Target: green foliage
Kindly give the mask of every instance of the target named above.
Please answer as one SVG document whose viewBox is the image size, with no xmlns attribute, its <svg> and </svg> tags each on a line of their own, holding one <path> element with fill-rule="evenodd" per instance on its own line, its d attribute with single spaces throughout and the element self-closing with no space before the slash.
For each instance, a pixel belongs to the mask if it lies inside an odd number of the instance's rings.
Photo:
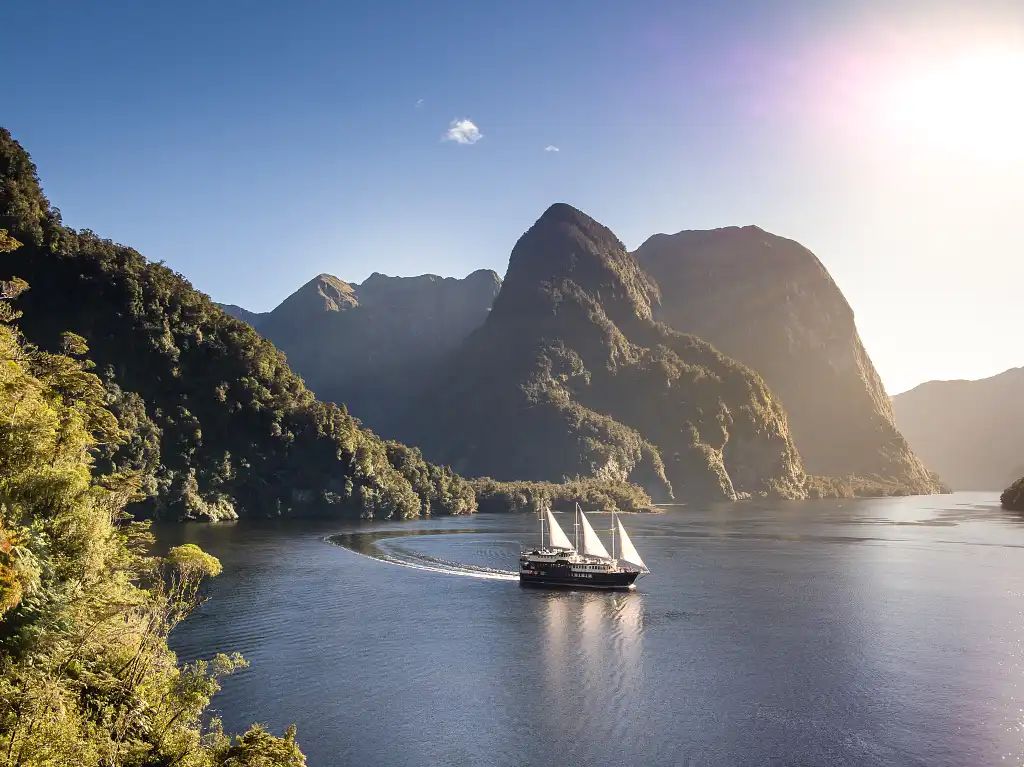
<svg viewBox="0 0 1024 767">
<path fill-rule="evenodd" d="M 217 727 L 203 729 L 203 714 L 224 677 L 245 664 L 239 655 L 221 655 L 181 667 L 167 645 L 167 635 L 202 602 L 201 583 L 221 571 L 219 561 L 192 545 L 176 547 L 162 560 L 144 554 L 151 542 L 146 523 L 133 523 L 123 509 L 138 494 L 138 474 L 131 472 L 98 473 L 92 462 L 99 443 L 112 443 L 125 435 L 106 406 L 108 391 L 86 360 L 41 351 L 25 343 L 13 326 L 0 323 L 0 767 L 142 767 L 148 765 L 223 767 L 230 765 L 303 765 L 292 729 L 281 740 L 256 727 L 233 744 Z M 82 338 L 67 337 L 66 349 L 82 356 L 88 351 Z"/>
<path fill-rule="evenodd" d="M 198 580 L 204 577 L 214 577 L 222 573 L 222 567 L 219 561 L 213 556 L 203 552 L 201 548 L 193 544 L 185 544 L 173 548 L 166 554 L 165 561 L 168 567 L 176 572 L 183 578 L 193 578 Z"/>
<path fill-rule="evenodd" d="M 226 738 L 220 741 L 215 749 L 217 767 L 305 767 L 306 761 L 296 742 L 296 729 L 294 725 L 288 728 L 283 738 L 274 737 L 261 725 L 255 725 L 232 743 Z"/>
<path fill-rule="evenodd" d="M 0 253 L 7 253 L 12 252 L 16 249 L 21 246 L 21 243 L 9 235 L 6 229 L 0 229 Z"/>
<path fill-rule="evenodd" d="M 1002 507 L 1008 510 L 1024 512 L 1024 476 L 1002 492 L 1000 498 Z"/>
<path fill-rule="evenodd" d="M 477 501 L 472 484 L 454 473 L 450 468 L 431 464 L 425 462 L 419 449 L 408 447 L 398 442 L 388 441 L 386 447 L 389 461 L 405 478 L 422 501 L 422 511 L 424 515 L 439 514 L 454 515 L 471 514 L 477 510 Z"/>
<path fill-rule="evenodd" d="M 0 261 L 0 278 L 23 278 L 34 287 L 19 300 L 24 334 L 42 349 L 80 355 L 85 347 L 104 375 L 109 410 L 117 416 L 122 434 L 116 445 L 104 438 L 96 469 L 110 476 L 129 471 L 140 475 L 139 512 L 162 518 L 230 519 L 242 514 L 261 516 L 326 514 L 407 519 L 425 513 L 463 513 L 470 504 L 450 473 L 404 455 L 401 470 L 390 464 L 388 447 L 340 406 L 319 402 L 288 366 L 283 355 L 245 323 L 231 318 L 171 269 L 148 261 L 133 249 L 63 225 L 41 192 L 33 163 L 7 130 L 0 129 L 0 224 L 25 244 Z"/>
<path fill-rule="evenodd" d="M 516 481 L 500 482 L 487 477 L 471 480 L 481 512 L 491 513 L 504 512 L 535 512 L 548 508 L 555 510 L 572 510 L 577 502 L 585 511 L 594 510 L 601 511 L 644 512 L 652 510 L 653 503 L 649 495 L 640 486 L 618 480 L 589 477 L 576 477 L 559 483 L 532 481 Z"/>
</svg>

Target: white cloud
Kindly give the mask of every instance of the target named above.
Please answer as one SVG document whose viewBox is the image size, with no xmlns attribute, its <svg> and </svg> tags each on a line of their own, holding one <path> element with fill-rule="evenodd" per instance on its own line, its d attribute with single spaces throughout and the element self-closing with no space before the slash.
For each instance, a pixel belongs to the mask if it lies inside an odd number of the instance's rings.
<svg viewBox="0 0 1024 767">
<path fill-rule="evenodd" d="M 553 145 L 549 145 L 545 147 L 544 151 L 547 152 L 560 152 L 560 151 L 559 147 Z"/>
<path fill-rule="evenodd" d="M 484 136 L 475 124 L 470 120 L 465 118 L 453 120 L 450 124 L 449 128 L 443 136 L 443 140 L 454 141 L 460 144 L 471 145 L 479 141 Z"/>
<path fill-rule="evenodd" d="M 415 103 L 415 108 L 419 108 L 423 106 L 425 102 L 425 98 L 419 98 Z"/>
</svg>

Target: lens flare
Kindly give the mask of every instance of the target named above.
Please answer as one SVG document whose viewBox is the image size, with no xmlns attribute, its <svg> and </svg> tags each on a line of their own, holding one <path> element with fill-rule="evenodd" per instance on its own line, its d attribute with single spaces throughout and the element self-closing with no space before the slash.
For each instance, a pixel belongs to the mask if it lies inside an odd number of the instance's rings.
<svg viewBox="0 0 1024 767">
<path fill-rule="evenodd" d="M 1024 50 L 995 49 L 969 52 L 894 79 L 880 90 L 879 106 L 883 123 L 893 139 L 936 150 L 967 156 L 996 165 L 1006 165 L 1024 162 Z"/>
</svg>

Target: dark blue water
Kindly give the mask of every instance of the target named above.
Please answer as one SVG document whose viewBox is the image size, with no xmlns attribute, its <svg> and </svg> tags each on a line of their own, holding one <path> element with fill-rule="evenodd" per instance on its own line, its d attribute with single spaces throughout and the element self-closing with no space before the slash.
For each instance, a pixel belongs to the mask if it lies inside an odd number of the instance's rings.
<svg viewBox="0 0 1024 767">
<path fill-rule="evenodd" d="M 999 510 L 993 494 L 958 495 L 872 501 L 734 504 L 623 519 L 652 572 L 631 593 L 553 592 L 524 589 L 502 571 L 514 570 L 519 544 L 535 539 L 535 519 L 507 516 L 307 527 L 188 526 L 159 530 L 161 544 L 194 541 L 222 559 L 224 574 L 211 583 L 211 601 L 176 633 L 172 643 L 185 660 L 240 650 L 252 666 L 228 680 L 215 702 L 232 730 L 261 720 L 278 732 L 294 721 L 311 765 L 681 765 L 685 767 L 765 765 L 908 765 L 964 767 L 1024 764 L 1024 518 Z M 342 532 L 341 546 L 323 539 Z"/>
</svg>

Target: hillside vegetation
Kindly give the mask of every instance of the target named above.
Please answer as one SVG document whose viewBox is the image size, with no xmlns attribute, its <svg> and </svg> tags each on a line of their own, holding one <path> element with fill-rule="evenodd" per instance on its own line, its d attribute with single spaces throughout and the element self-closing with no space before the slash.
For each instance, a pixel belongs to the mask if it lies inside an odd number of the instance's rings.
<svg viewBox="0 0 1024 767">
<path fill-rule="evenodd" d="M 572 511 L 578 502 L 584 511 L 617 511 L 637 513 L 651 511 L 653 506 L 651 498 L 643 489 L 630 483 L 580 477 L 561 482 L 517 481 L 501 482 L 488 478 L 471 480 L 481 512 L 538 512 L 548 508 L 553 510 Z"/>
</svg>

